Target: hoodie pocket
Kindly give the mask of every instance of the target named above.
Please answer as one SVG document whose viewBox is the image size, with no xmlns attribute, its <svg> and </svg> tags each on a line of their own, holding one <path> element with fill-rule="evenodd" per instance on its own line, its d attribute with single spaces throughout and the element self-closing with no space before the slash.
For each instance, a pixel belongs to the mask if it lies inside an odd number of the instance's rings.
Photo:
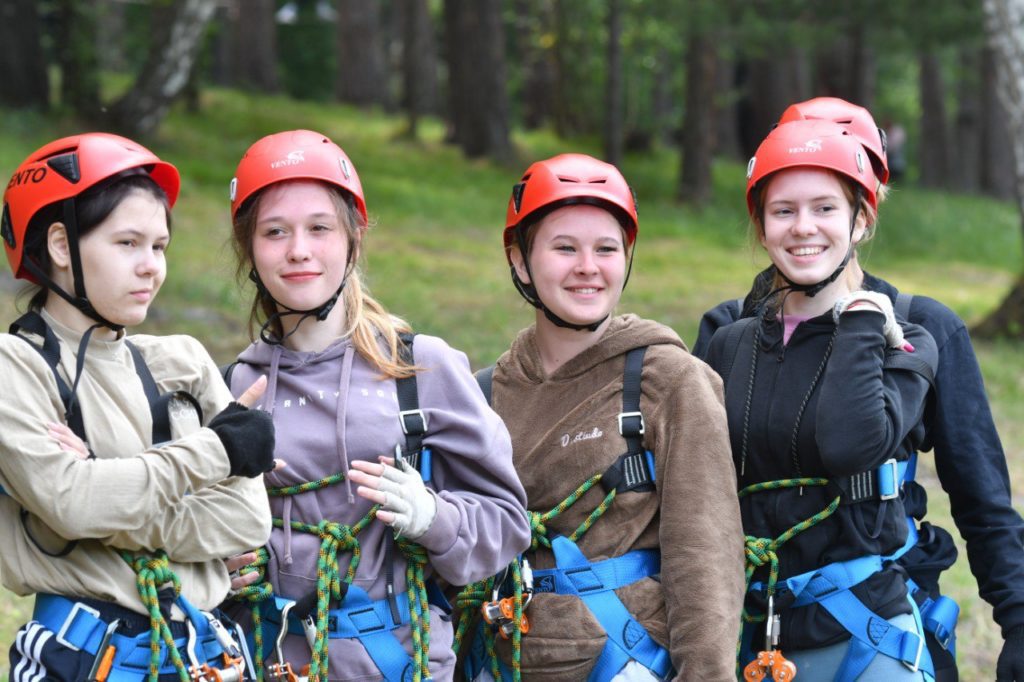
<svg viewBox="0 0 1024 682">
<path fill-rule="evenodd" d="M 535 596 L 527 611 L 531 630 L 522 639 L 521 663 L 523 676 L 537 682 L 557 682 L 586 679 L 604 647 L 606 635 L 604 630 L 582 600 L 572 596 L 543 593 Z M 499 637 L 497 641 L 498 655 L 508 667 L 512 662 L 511 640 L 504 640 Z"/>
</svg>

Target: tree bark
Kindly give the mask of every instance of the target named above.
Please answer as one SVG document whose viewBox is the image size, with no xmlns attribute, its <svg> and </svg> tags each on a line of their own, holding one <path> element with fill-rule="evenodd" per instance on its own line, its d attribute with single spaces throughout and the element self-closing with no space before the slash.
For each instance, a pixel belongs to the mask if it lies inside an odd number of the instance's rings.
<svg viewBox="0 0 1024 682">
<path fill-rule="evenodd" d="M 275 18 L 276 4 L 273 0 L 231 0 L 227 5 L 225 33 L 227 44 L 224 74 L 227 84 L 255 91 L 271 93 L 279 91 L 277 35 Z"/>
<path fill-rule="evenodd" d="M 607 29 L 608 33 L 607 60 L 606 115 L 604 140 L 605 160 L 615 166 L 621 166 L 623 157 L 623 145 L 624 135 L 623 124 L 624 112 L 623 89 L 623 70 L 621 40 L 622 26 L 622 10 L 620 0 L 608 0 Z"/>
<path fill-rule="evenodd" d="M 388 82 L 382 37 L 379 3 L 362 0 L 336 0 L 338 16 L 336 52 L 337 56 L 336 95 L 339 100 L 361 106 L 389 106 Z"/>
<path fill-rule="evenodd" d="M 97 9 L 94 3 L 83 3 L 72 0 L 61 0 L 56 4 L 57 26 L 55 50 L 61 73 L 61 103 L 79 116 L 86 119 L 92 118 L 100 109 L 97 39 Z"/>
<path fill-rule="evenodd" d="M 1013 148 L 1015 161 L 1016 199 L 1024 231 L 1024 0 L 984 0 L 983 6 L 988 40 L 995 56 L 999 84 L 998 92 L 1007 115 L 1008 141 Z M 1024 340 L 1024 276 L 1021 276 L 998 308 L 972 331 L 976 336 L 986 338 L 1004 336 Z"/>
<path fill-rule="evenodd" d="M 4 73 L 0 81 L 0 104 L 5 106 L 46 109 L 49 104 L 49 83 L 46 57 L 42 47 L 40 19 L 36 0 L 8 0 L 0 4 L 0 61 L 4 66 Z"/>
<path fill-rule="evenodd" d="M 1015 195 L 1015 176 L 1013 150 L 1007 143 L 1009 136 L 1006 111 L 998 93 L 998 82 L 995 55 L 991 47 L 986 46 L 982 51 L 981 64 L 981 98 L 982 118 L 980 147 L 980 174 L 979 185 L 982 192 L 1003 200 L 1012 200 Z"/>
<path fill-rule="evenodd" d="M 949 168 L 947 118 L 945 103 L 945 88 L 938 56 L 933 51 L 926 51 L 919 54 L 919 88 L 921 107 L 920 132 L 919 139 L 928 142 L 918 145 L 918 155 L 920 171 L 920 182 L 923 186 L 935 188 L 945 188 L 949 186 Z"/>
<path fill-rule="evenodd" d="M 781 53 L 750 60 L 745 64 L 744 79 L 746 96 L 740 104 L 739 115 L 742 147 L 746 158 L 752 156 L 760 143 L 772 128 L 786 107 L 793 103 L 806 98 L 806 55 L 797 47 Z"/>
<path fill-rule="evenodd" d="M 154 131 L 162 121 L 173 102 L 185 87 L 199 50 L 201 39 L 216 6 L 216 0 L 180 0 L 173 7 L 168 19 L 152 44 L 147 59 L 133 87 L 110 108 L 111 124 L 128 136 L 144 136 Z"/>
<path fill-rule="evenodd" d="M 978 190 L 980 180 L 981 138 L 981 130 L 982 118 L 979 76 L 981 72 L 979 51 L 972 47 L 961 49 L 959 54 L 961 65 L 957 86 L 957 108 L 954 121 L 952 139 L 957 142 L 950 147 L 950 182 L 952 187 L 963 192 L 974 192 Z"/>
<path fill-rule="evenodd" d="M 454 138 L 469 158 L 487 156 L 500 161 L 510 160 L 512 151 L 509 135 L 509 107 L 506 89 L 504 50 L 504 32 L 501 20 L 501 0 L 445 0 L 446 17 L 451 31 L 448 42 L 450 53 L 450 73 L 456 77 L 449 83 L 453 114 Z"/>
<path fill-rule="evenodd" d="M 714 34 L 705 27 L 697 27 L 689 32 L 686 56 L 686 97 L 684 118 L 682 128 L 682 153 L 680 182 L 678 193 L 681 200 L 699 205 L 705 205 L 712 197 L 712 161 L 715 142 L 715 95 L 717 56 Z"/>
<path fill-rule="evenodd" d="M 408 134 L 416 138 L 419 118 L 423 115 L 436 112 L 437 92 L 437 61 L 436 44 L 427 0 L 405 0 L 398 8 L 402 37 L 402 57 L 404 92 L 404 105 L 408 115 Z"/>
</svg>

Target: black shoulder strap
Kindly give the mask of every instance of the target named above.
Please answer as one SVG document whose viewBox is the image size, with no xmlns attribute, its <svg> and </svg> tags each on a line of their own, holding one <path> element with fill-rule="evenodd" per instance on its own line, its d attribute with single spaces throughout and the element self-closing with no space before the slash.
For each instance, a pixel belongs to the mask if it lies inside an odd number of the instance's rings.
<svg viewBox="0 0 1024 682">
<path fill-rule="evenodd" d="M 632 348 L 626 355 L 623 378 L 622 411 L 618 416 L 619 431 L 627 443 L 627 452 L 618 458 L 614 464 L 603 473 L 600 482 L 605 491 L 609 492 L 614 489 L 619 493 L 628 492 L 649 492 L 655 489 L 655 467 L 653 455 L 644 449 L 643 442 L 645 423 L 640 408 L 642 372 L 644 357 L 647 347 Z"/>
<path fill-rule="evenodd" d="M 920 357 L 911 352 L 907 352 L 901 349 L 886 349 L 886 353 L 883 361 L 883 370 L 900 370 L 916 372 L 926 379 L 933 389 L 935 380 L 933 367 Z"/>
<path fill-rule="evenodd" d="M 86 440 L 84 425 L 82 418 L 81 410 L 71 405 L 72 391 L 70 387 L 59 372 L 60 354 L 59 340 L 40 315 L 33 310 L 20 317 L 10 325 L 9 333 L 20 338 L 38 351 L 50 369 L 55 379 L 60 397 L 65 409 L 65 419 L 73 432 L 82 440 Z M 21 329 L 44 339 L 43 344 L 40 348 L 20 334 Z"/>
<path fill-rule="evenodd" d="M 910 321 L 910 310 L 913 299 L 913 295 L 900 292 L 897 295 L 894 307 L 894 311 L 897 317 L 905 321 Z"/>
<path fill-rule="evenodd" d="M 493 374 L 495 369 L 495 365 L 490 365 L 475 372 L 474 376 L 488 404 L 492 406 L 492 396 Z"/>
<path fill-rule="evenodd" d="M 406 439 L 406 446 L 403 454 L 407 460 L 414 468 L 418 468 L 419 454 L 422 448 L 422 442 L 428 426 L 426 416 L 419 407 L 416 374 L 406 377 L 396 379 L 396 390 L 399 406 L 399 416 L 403 432 Z M 401 333 L 399 337 L 400 343 L 398 348 L 400 358 L 409 364 L 415 364 L 413 351 L 414 333 Z"/>
<path fill-rule="evenodd" d="M 723 383 L 727 386 L 732 373 L 736 358 L 741 347 L 746 345 L 743 342 L 748 332 L 752 333 L 759 322 L 759 317 L 755 316 L 738 320 L 727 327 L 724 356 L 726 360 L 720 373 Z"/>
</svg>

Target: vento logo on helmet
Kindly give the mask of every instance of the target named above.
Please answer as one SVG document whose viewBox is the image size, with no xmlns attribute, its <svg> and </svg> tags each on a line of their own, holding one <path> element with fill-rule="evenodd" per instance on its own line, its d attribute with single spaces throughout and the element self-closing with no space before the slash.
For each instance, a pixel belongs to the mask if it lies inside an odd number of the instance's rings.
<svg viewBox="0 0 1024 682">
<path fill-rule="evenodd" d="M 822 149 L 822 144 L 821 140 L 816 138 L 808 140 L 801 146 L 791 147 L 788 149 L 788 153 L 792 154 L 809 153 L 820 152 Z"/>
<path fill-rule="evenodd" d="M 276 169 L 288 166 L 294 166 L 305 162 L 304 154 L 304 150 L 296 150 L 288 153 L 286 157 L 283 159 L 272 162 L 269 166 L 273 169 Z"/>
<path fill-rule="evenodd" d="M 28 169 L 15 173 L 12 177 L 7 186 L 8 189 L 31 182 L 33 184 L 41 182 L 47 175 L 47 169 L 44 165 L 33 169 Z"/>
</svg>

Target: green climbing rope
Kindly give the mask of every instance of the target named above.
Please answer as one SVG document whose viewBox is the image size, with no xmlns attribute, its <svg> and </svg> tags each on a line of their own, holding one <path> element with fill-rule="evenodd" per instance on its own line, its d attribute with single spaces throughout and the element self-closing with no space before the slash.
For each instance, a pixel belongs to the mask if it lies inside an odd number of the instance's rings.
<svg viewBox="0 0 1024 682">
<path fill-rule="evenodd" d="M 453 648 L 457 654 L 464 639 L 480 613 L 481 606 L 491 600 L 494 593 L 496 577 L 492 577 L 465 587 L 457 596 L 455 602 L 460 611 L 458 624 L 453 643 Z M 535 551 L 541 546 L 551 549 L 551 542 L 546 524 L 572 507 L 583 495 L 600 482 L 602 474 L 597 474 L 583 483 L 552 509 L 543 513 L 527 511 L 531 528 L 531 550 Z M 512 682 L 521 682 L 522 631 L 524 591 L 521 563 L 516 559 L 510 565 L 508 571 L 512 582 L 514 611 L 512 641 Z M 616 496 L 616 490 L 612 489 L 589 515 L 567 538 L 576 543 L 609 508 Z M 503 681 L 495 648 L 497 633 L 493 627 L 480 628 L 484 641 L 484 647 L 495 682 Z"/>
<path fill-rule="evenodd" d="M 181 589 L 180 581 L 171 568 L 166 552 L 159 551 L 153 556 L 135 556 L 126 551 L 121 551 L 121 557 L 137 575 L 136 581 L 138 593 L 150 616 L 150 649 L 149 682 L 157 682 L 161 660 L 161 640 L 167 648 L 170 659 L 183 682 L 189 682 L 191 677 L 179 653 L 168 624 L 160 609 L 158 589 L 169 582 L 173 584 L 176 598 L 180 593 Z"/>
<path fill-rule="evenodd" d="M 328 679 L 328 631 L 330 602 L 342 602 L 356 574 L 361 558 L 361 548 L 357 537 L 376 517 L 380 505 L 374 505 L 362 519 L 350 526 L 325 519 L 314 525 L 291 520 L 289 527 L 293 530 L 318 536 L 321 540 L 317 558 L 316 607 L 316 637 L 312 646 L 309 681 L 324 682 Z M 397 545 L 406 558 L 406 594 L 410 607 L 410 627 L 413 644 L 413 681 L 418 682 L 429 677 L 429 608 L 424 572 L 428 562 L 426 551 L 414 543 L 399 538 Z M 272 587 L 265 581 L 265 570 L 268 554 L 265 548 L 258 551 L 258 560 L 241 569 L 240 573 L 259 572 L 261 580 L 239 591 L 236 597 L 254 602 L 253 617 L 257 680 L 264 681 L 263 656 L 264 636 L 259 604 L 273 599 Z M 343 482 L 346 474 L 338 473 L 317 480 L 289 486 L 267 488 L 269 497 L 285 497 L 322 489 Z M 341 572 L 338 555 L 351 554 L 346 570 Z M 274 518 L 273 523 L 276 528 L 284 528 L 284 519 Z"/>
</svg>

